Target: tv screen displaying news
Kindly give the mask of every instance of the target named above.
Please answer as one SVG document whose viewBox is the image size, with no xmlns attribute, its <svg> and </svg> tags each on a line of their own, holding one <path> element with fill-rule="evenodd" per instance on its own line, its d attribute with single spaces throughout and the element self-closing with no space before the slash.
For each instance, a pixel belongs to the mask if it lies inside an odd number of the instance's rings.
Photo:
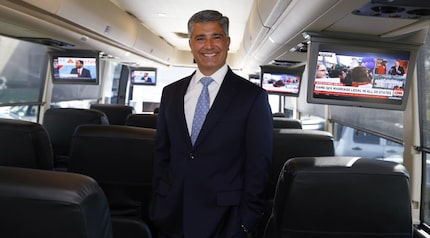
<svg viewBox="0 0 430 238">
<path fill-rule="evenodd" d="M 268 93 L 289 96 L 298 96 L 300 91 L 300 87 L 302 75 L 304 69 L 304 65 L 297 67 L 298 66 L 293 67 L 279 66 L 265 65 L 267 66 L 261 66 L 261 85 Z"/>
<path fill-rule="evenodd" d="M 51 53 L 52 72 L 53 82 L 56 83 L 70 83 L 93 84 L 98 84 L 98 52 L 62 52 L 60 53 Z"/>
<path fill-rule="evenodd" d="M 157 81 L 157 72 L 156 68 L 136 67 L 138 68 L 133 67 L 131 68 L 130 69 L 130 80 L 132 85 L 156 85 Z"/>
<path fill-rule="evenodd" d="M 416 52 L 412 48 L 398 47 L 394 47 L 390 44 L 383 45 L 379 44 L 372 46 L 372 42 L 365 46 L 360 46 L 356 44 L 348 44 L 344 42 L 325 43 L 316 43 L 312 42 L 312 51 L 309 58 L 312 62 L 309 63 L 309 75 L 308 102 L 340 105 L 357 106 L 373 108 L 380 108 L 398 110 L 404 110 L 412 78 L 412 72 L 414 65 Z"/>
</svg>

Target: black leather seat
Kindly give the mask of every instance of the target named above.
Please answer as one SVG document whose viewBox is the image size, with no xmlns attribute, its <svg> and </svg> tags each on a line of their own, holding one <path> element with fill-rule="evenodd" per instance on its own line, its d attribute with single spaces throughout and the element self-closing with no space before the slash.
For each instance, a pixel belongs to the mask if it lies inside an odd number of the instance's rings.
<svg viewBox="0 0 430 238">
<path fill-rule="evenodd" d="M 302 125 L 300 120 L 296 119 L 281 117 L 273 117 L 273 127 L 276 128 L 283 129 L 281 128 L 288 129 L 286 128 L 295 129 L 302 129 Z"/>
<path fill-rule="evenodd" d="M 69 156 L 71 139 L 76 127 L 83 124 L 109 124 L 109 121 L 106 115 L 102 112 L 98 110 L 88 109 L 66 108 L 50 108 L 45 112 L 42 125 L 46 128 L 50 137 L 54 154 L 54 167 L 58 170 L 66 170 Z"/>
<path fill-rule="evenodd" d="M 133 107 L 131 106 L 119 104 L 91 104 L 89 109 L 94 109 L 102 111 L 108 118 L 110 124 L 113 125 L 125 125 L 126 119 L 128 115 L 136 113 Z"/>
<path fill-rule="evenodd" d="M 112 217 L 115 218 L 113 224 L 114 230 L 114 234 L 127 234 L 127 230 L 134 228 L 120 229 L 129 225 L 141 231 L 140 236 L 147 237 L 145 231 L 140 228 L 133 225 L 141 223 L 140 227 L 145 227 L 143 221 L 149 224 L 148 212 L 151 195 L 152 171 L 153 157 L 155 141 L 155 129 L 142 128 L 114 125 L 83 125 L 78 127 L 73 137 L 71 148 L 70 161 L 68 171 L 84 174 L 93 177 L 100 185 L 105 192 L 109 201 Z M 128 219 L 131 221 L 124 223 L 124 219 Z M 123 222 L 114 222 L 118 220 Z"/>
<path fill-rule="evenodd" d="M 359 237 L 374 238 L 411 238 L 413 229 L 411 211 L 411 203 L 408 173 L 403 166 L 394 162 L 353 157 L 305 157 L 292 159 L 286 162 L 280 175 L 278 183 L 272 213 L 264 237 L 269 238 L 289 237 L 300 238 L 327 238 L 355 238 Z"/>
<path fill-rule="evenodd" d="M 126 121 L 126 125 L 128 126 L 132 126 L 139 127 L 156 129 L 157 127 L 157 122 L 158 114 L 131 114 L 127 117 Z"/>
<path fill-rule="evenodd" d="M 53 170 L 53 152 L 49 136 L 47 132 L 42 125 L 34 122 L 25 121 L 10 119 L 0 119 L 0 149 L 1 153 L 0 160 L 0 165 L 5 166 L 9 166 L 38 169 Z"/>
<path fill-rule="evenodd" d="M 82 175 L 62 172 L 23 168 L 0 166 L 0 232 L 2 237 L 25 238 L 55 238 L 59 237 L 82 238 L 112 238 L 112 229 L 108 203 L 102 190 L 92 178 Z"/>
<path fill-rule="evenodd" d="M 285 162 L 290 159 L 295 157 L 318 156 L 335 156 L 333 137 L 331 133 L 323 131 L 296 129 L 273 129 L 273 150 L 270 174 L 269 185 L 267 189 L 267 199 L 273 199 L 276 185 L 280 173 Z"/>
<path fill-rule="evenodd" d="M 272 161 L 270 167 L 269 180 L 265 194 L 265 208 L 264 215 L 261 222 L 254 233 L 255 233 L 256 237 L 261 237 L 264 232 L 264 228 L 270 215 L 273 204 L 273 200 L 275 195 L 275 190 L 279 175 L 285 162 L 294 157 L 313 156 L 333 156 L 335 155 L 333 138 L 331 133 L 323 131 L 296 129 L 273 129 L 273 144 Z"/>
</svg>

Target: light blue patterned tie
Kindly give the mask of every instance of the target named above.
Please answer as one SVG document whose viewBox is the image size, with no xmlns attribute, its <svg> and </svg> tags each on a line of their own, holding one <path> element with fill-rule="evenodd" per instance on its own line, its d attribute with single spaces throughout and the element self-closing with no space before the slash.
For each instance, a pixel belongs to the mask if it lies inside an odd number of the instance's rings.
<svg viewBox="0 0 430 238">
<path fill-rule="evenodd" d="M 210 101 L 208 89 L 209 84 L 213 82 L 213 79 L 209 77 L 204 77 L 199 80 L 203 84 L 203 88 L 197 102 L 195 111 L 192 125 L 191 138 L 193 144 L 193 146 L 195 142 L 202 126 L 205 119 L 206 115 L 209 110 L 210 105 Z"/>
</svg>

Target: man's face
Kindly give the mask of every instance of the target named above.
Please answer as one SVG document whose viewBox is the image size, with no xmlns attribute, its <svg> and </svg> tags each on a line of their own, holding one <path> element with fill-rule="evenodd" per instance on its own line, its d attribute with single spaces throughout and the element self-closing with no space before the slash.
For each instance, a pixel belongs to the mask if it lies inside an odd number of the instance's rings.
<svg viewBox="0 0 430 238">
<path fill-rule="evenodd" d="M 75 63 L 76 68 L 81 68 L 83 66 L 78 59 Z"/>
<path fill-rule="evenodd" d="M 220 68 L 226 63 L 227 53 L 229 49 L 230 42 L 230 38 L 226 36 L 226 34 L 221 26 L 218 22 L 207 22 L 203 23 L 198 23 L 194 24 L 194 29 L 189 41 L 190 48 L 200 70 L 203 74 L 207 76 L 212 74 Z"/>
<path fill-rule="evenodd" d="M 328 72 L 326 68 L 323 64 L 319 64 L 317 67 L 316 74 L 316 78 L 327 78 Z"/>
</svg>

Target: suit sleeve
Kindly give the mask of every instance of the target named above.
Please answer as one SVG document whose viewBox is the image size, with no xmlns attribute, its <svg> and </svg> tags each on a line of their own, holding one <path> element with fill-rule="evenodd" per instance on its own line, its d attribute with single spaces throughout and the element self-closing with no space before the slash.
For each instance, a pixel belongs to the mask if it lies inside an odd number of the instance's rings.
<svg viewBox="0 0 430 238">
<path fill-rule="evenodd" d="M 245 179 L 243 199 L 241 207 L 242 224 L 251 230 L 261 217 L 264 209 L 264 192 L 269 176 L 269 166 L 272 158 L 273 128 L 272 114 L 268 100 L 268 96 L 266 92 L 261 89 L 251 108 L 247 122 L 246 133 L 246 150 L 247 156 L 245 166 Z"/>
</svg>

